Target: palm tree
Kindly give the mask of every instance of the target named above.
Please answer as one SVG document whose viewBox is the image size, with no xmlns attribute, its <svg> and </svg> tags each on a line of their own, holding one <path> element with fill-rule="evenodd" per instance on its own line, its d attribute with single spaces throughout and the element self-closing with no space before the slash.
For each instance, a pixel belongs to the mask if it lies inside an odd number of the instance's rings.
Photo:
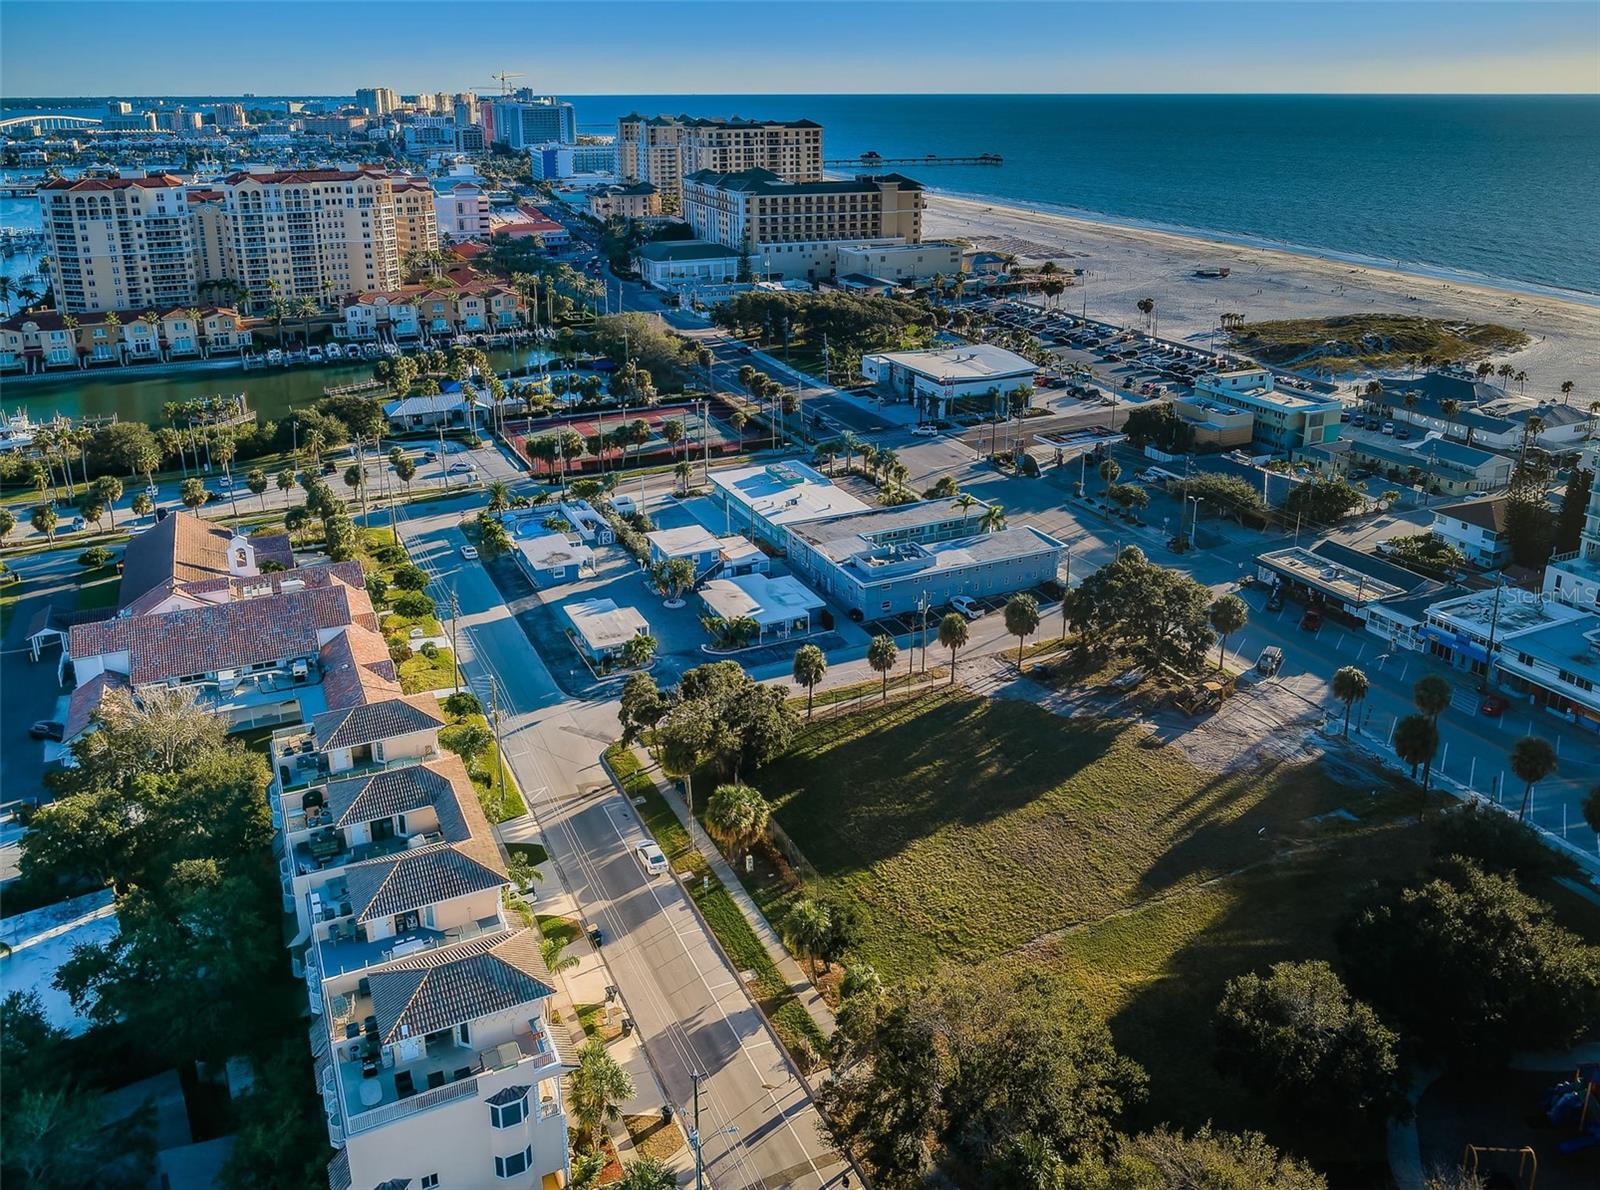
<svg viewBox="0 0 1600 1190">
<path fill-rule="evenodd" d="M 576 956 L 563 954 L 568 941 L 567 937 L 545 936 L 540 940 L 540 950 L 545 966 L 551 975 L 559 975 L 578 966 L 581 960 Z"/>
<path fill-rule="evenodd" d="M 1422 789 L 1423 804 L 1425 808 L 1432 760 L 1437 751 L 1439 743 L 1439 731 L 1433 721 L 1421 714 L 1411 714 L 1400 720 L 1394 731 L 1394 745 L 1398 758 L 1410 765 L 1413 779 L 1419 764 L 1424 766 Z"/>
<path fill-rule="evenodd" d="M 265 510 L 264 494 L 268 488 L 269 482 L 266 472 L 258 467 L 249 471 L 245 480 L 248 490 L 257 495 L 261 509 Z"/>
<path fill-rule="evenodd" d="M 1135 307 L 1144 315 L 1147 329 L 1151 326 L 1155 304 L 1154 298 L 1145 297 L 1138 300 Z"/>
<path fill-rule="evenodd" d="M 810 962 L 814 980 L 820 973 L 819 957 L 829 948 L 832 922 L 827 906 L 807 897 L 795 903 L 780 923 L 780 932 L 786 945 L 793 951 Z"/>
<path fill-rule="evenodd" d="M 49 504 L 38 504 L 31 509 L 29 517 L 30 523 L 35 530 L 44 534 L 49 542 L 53 543 L 55 539 L 55 531 L 59 518 L 55 508 Z"/>
<path fill-rule="evenodd" d="M 756 789 L 740 784 L 725 784 L 717 787 L 706 805 L 705 822 L 707 831 L 737 858 L 739 852 L 748 851 L 766 832 L 770 821 L 771 809 L 765 798 Z"/>
<path fill-rule="evenodd" d="M 140 492 L 135 495 L 130 504 L 131 511 L 137 517 L 149 516 L 154 510 L 154 502 L 146 492 Z"/>
<path fill-rule="evenodd" d="M 1453 691 L 1449 682 L 1438 674 L 1429 674 L 1418 680 L 1413 687 L 1413 704 L 1432 722 L 1436 723 L 1440 714 L 1451 705 Z"/>
<path fill-rule="evenodd" d="M 882 634 L 873 637 L 868 646 L 867 659 L 870 667 L 882 675 L 882 699 L 886 702 L 889 676 L 896 662 L 898 650 L 894 640 L 890 635 Z"/>
<path fill-rule="evenodd" d="M 1350 720 L 1353 703 L 1365 697 L 1370 685 L 1367 675 L 1360 668 L 1353 666 L 1343 666 L 1335 672 L 1332 679 L 1332 690 L 1335 696 L 1345 704 L 1343 735 L 1348 738 Z"/>
<path fill-rule="evenodd" d="M 1518 821 L 1525 821 L 1531 807 L 1533 785 L 1556 770 L 1558 759 L 1552 746 L 1543 738 L 1530 735 L 1518 740 L 1512 750 L 1510 757 L 1511 768 L 1526 784 L 1518 816 Z"/>
<path fill-rule="evenodd" d="M 302 321 L 302 330 L 303 346 L 310 347 L 310 321 L 321 313 L 321 307 L 315 299 L 310 297 L 302 297 L 295 301 L 290 312 Z"/>
<path fill-rule="evenodd" d="M 1007 521 L 1004 507 L 998 504 L 989 504 L 980 522 L 980 528 L 985 532 L 997 532 L 1005 529 Z"/>
<path fill-rule="evenodd" d="M 1218 598 L 1211 606 L 1208 613 L 1209 622 L 1219 636 L 1219 647 L 1218 670 L 1222 669 L 1226 642 L 1228 636 L 1244 627 L 1248 618 L 1248 607 L 1237 595 L 1227 594 Z"/>
<path fill-rule="evenodd" d="M 1514 375 L 1516 370 L 1509 364 L 1502 364 L 1496 370 L 1497 375 L 1502 379 L 1501 389 L 1506 389 L 1509 382 Z"/>
<path fill-rule="evenodd" d="M 969 626 L 965 617 L 955 612 L 950 612 L 941 619 L 938 628 L 938 641 L 941 646 L 949 649 L 951 653 L 951 664 L 950 683 L 953 687 L 956 676 L 956 660 L 958 650 L 967 644 L 969 637 Z"/>
<path fill-rule="evenodd" d="M 793 679 L 796 684 L 806 687 L 808 696 L 807 713 L 809 719 L 813 714 L 814 688 L 825 675 L 827 668 L 826 654 L 815 644 L 801 645 L 793 657 Z"/>
<path fill-rule="evenodd" d="M 693 466 L 686 460 L 681 460 L 674 465 L 673 472 L 676 492 L 687 495 L 693 474 Z"/>
<path fill-rule="evenodd" d="M 1576 387 L 1575 381 L 1570 380 L 1564 380 L 1560 386 L 1560 391 L 1563 397 L 1563 405 L 1567 405 L 1570 401 L 1571 396 Z"/>
<path fill-rule="evenodd" d="M 1117 481 L 1121 473 L 1121 468 L 1115 460 L 1108 458 L 1099 465 L 1098 472 L 1104 483 L 1104 489 L 1108 494 L 1110 489 Z"/>
<path fill-rule="evenodd" d="M 1525 370 L 1520 370 L 1515 373 L 1513 378 L 1519 385 L 1519 391 L 1521 395 L 1526 395 L 1526 384 L 1528 379 L 1528 375 Z"/>
<path fill-rule="evenodd" d="M 505 481 L 497 480 L 489 484 L 487 490 L 488 498 L 488 511 L 495 513 L 502 512 L 511 506 L 511 494 L 509 486 Z"/>
<path fill-rule="evenodd" d="M 568 1097 L 572 1115 L 578 1126 L 579 1135 L 589 1149 L 597 1148 L 606 1122 L 618 1119 L 620 1114 L 618 1104 L 632 1097 L 634 1090 L 633 1080 L 609 1052 L 601 1038 L 592 1038 L 579 1049 L 578 1064 L 569 1076 Z"/>
<path fill-rule="evenodd" d="M 276 485 L 280 491 L 284 493 L 286 499 L 288 493 L 292 490 L 296 482 L 296 474 L 292 465 L 281 469 L 276 476 Z"/>
<path fill-rule="evenodd" d="M 1025 638 L 1037 631 L 1041 620 L 1038 601 L 1030 594 L 1024 592 L 1013 595 L 1008 601 L 1004 610 L 1005 623 L 1009 634 L 1017 636 L 1019 640 L 1018 667 L 1020 673 L 1023 665 L 1023 650 Z"/>
</svg>

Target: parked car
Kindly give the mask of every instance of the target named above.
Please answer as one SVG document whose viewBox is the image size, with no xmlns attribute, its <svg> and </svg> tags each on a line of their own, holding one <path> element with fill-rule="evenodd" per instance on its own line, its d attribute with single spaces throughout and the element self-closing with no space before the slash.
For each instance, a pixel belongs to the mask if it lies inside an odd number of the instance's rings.
<svg viewBox="0 0 1600 1190">
<path fill-rule="evenodd" d="M 1510 707 L 1509 699 L 1501 695 L 1495 694 L 1486 695 L 1480 705 L 1480 713 L 1492 717 L 1500 717 Z"/>
<path fill-rule="evenodd" d="M 61 742 L 64 738 L 64 724 L 58 721 L 48 720 L 40 720 L 33 723 L 29 730 L 30 737 L 35 739 Z"/>
<path fill-rule="evenodd" d="M 449 469 L 452 473 L 471 472 L 476 470 L 475 464 L 469 461 L 462 460 L 453 463 Z"/>
<path fill-rule="evenodd" d="M 1307 608 L 1300 622 L 1300 629 L 1307 631 L 1315 631 L 1321 627 L 1323 620 L 1322 612 L 1316 608 Z"/>
<path fill-rule="evenodd" d="M 929 424 L 915 426 L 911 432 L 914 436 L 925 437 L 933 437 L 938 436 L 939 431 L 936 426 Z"/>
<path fill-rule="evenodd" d="M 1266 610 L 1270 612 L 1278 612 L 1282 610 L 1284 605 L 1284 600 L 1281 588 L 1274 587 L 1266 602 Z"/>
<path fill-rule="evenodd" d="M 1266 676 L 1272 676 L 1279 672 L 1283 661 L 1282 649 L 1274 645 L 1264 649 L 1258 659 L 1256 667 L 1259 672 Z"/>
<path fill-rule="evenodd" d="M 637 843 L 634 848 L 635 855 L 644 871 L 651 876 L 661 875 L 667 871 L 667 862 L 664 855 L 657 844 L 652 841 Z"/>
<path fill-rule="evenodd" d="M 479 556 L 479 550 L 474 546 L 469 544 L 461 546 L 461 556 L 467 560 L 476 560 Z"/>
<path fill-rule="evenodd" d="M 964 595 L 956 595 L 950 601 L 950 607 L 970 621 L 980 618 L 983 613 L 981 609 L 973 599 Z"/>
</svg>

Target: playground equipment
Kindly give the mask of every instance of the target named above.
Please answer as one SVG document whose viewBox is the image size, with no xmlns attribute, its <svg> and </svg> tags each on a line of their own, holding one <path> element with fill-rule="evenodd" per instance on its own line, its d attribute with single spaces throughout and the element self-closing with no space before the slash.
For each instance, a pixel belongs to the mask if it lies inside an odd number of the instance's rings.
<svg viewBox="0 0 1600 1190">
<path fill-rule="evenodd" d="M 1234 676 L 1225 674 L 1189 685 L 1176 692 L 1173 699 L 1175 706 L 1191 715 L 1197 715 L 1215 710 L 1236 691 Z"/>
<path fill-rule="evenodd" d="M 1566 1156 L 1591 1148 L 1600 1147 L 1600 1063 L 1586 1063 L 1577 1067 L 1572 1079 L 1554 1085 L 1545 1092 L 1540 1109 L 1554 1128 L 1574 1130 L 1575 1134 L 1558 1144 L 1558 1151 Z"/>
<path fill-rule="evenodd" d="M 1537 1176 L 1538 1165 L 1536 1153 L 1531 1147 L 1510 1148 L 1467 1144 L 1461 1164 L 1465 1173 L 1480 1180 L 1487 1190 L 1534 1190 Z M 1511 1174 L 1507 1158 L 1515 1158 L 1516 1172 Z"/>
</svg>

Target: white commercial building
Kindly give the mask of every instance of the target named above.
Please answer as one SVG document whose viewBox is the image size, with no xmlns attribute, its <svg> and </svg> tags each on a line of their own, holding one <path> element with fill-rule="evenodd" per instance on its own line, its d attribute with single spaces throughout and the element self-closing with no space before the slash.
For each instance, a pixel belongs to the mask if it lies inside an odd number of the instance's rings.
<svg viewBox="0 0 1600 1190">
<path fill-rule="evenodd" d="M 747 574 L 734 577 L 714 579 L 705 583 L 698 594 L 710 613 L 728 622 L 745 619 L 755 622 L 758 627 L 757 643 L 808 635 L 811 631 L 812 617 L 824 607 L 824 601 L 798 580 L 788 575 L 773 577 L 763 574 Z"/>
<path fill-rule="evenodd" d="M 857 274 L 892 282 L 926 282 L 939 273 L 950 278 L 960 273 L 963 249 L 959 244 L 941 241 L 901 244 L 838 244 L 835 249 L 835 270 L 839 277 Z"/>
<path fill-rule="evenodd" d="M 895 400 L 913 402 L 934 417 L 946 416 L 953 401 L 964 397 L 1003 396 L 1022 387 L 1032 386 L 1038 367 L 1023 356 L 994 345 L 975 343 L 918 351 L 865 354 L 861 361 L 862 375 Z"/>
<path fill-rule="evenodd" d="M 742 532 L 752 539 L 780 549 L 787 548 L 786 527 L 801 522 L 866 511 L 870 506 L 836 486 L 813 467 L 788 459 L 782 462 L 711 472 L 712 497 L 724 513 L 726 533 Z"/>
<path fill-rule="evenodd" d="M 442 187 L 436 192 L 434 200 L 440 234 L 456 239 L 486 238 L 491 232 L 490 207 L 487 190 L 473 182 L 444 179 Z"/>
<path fill-rule="evenodd" d="M 720 245 L 698 240 L 650 242 L 640 246 L 635 255 L 635 266 L 645 283 L 657 289 L 679 291 L 724 284 L 738 279 L 740 255 L 735 251 Z"/>
<path fill-rule="evenodd" d="M 979 598 L 1009 594 L 1055 581 L 1066 554 L 1066 544 L 1030 526 L 1003 528 L 992 525 L 989 506 L 980 501 L 965 507 L 953 499 L 937 499 L 790 526 L 787 534 L 789 565 L 858 620 L 945 607 L 957 595 Z"/>
<path fill-rule="evenodd" d="M 592 660 L 598 662 L 616 658 L 634 637 L 650 635 L 649 624 L 637 610 L 631 607 L 620 607 L 610 598 L 596 598 L 562 605 L 562 610 L 571 625 L 573 642 Z"/>
</svg>

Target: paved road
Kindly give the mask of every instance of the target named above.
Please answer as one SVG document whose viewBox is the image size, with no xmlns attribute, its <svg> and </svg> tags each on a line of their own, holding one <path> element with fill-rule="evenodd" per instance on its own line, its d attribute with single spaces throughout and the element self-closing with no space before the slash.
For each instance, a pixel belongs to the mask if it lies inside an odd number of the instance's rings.
<svg viewBox="0 0 1600 1190">
<path fill-rule="evenodd" d="M 76 562 L 76 550 L 56 550 L 7 561 L 23 579 L 24 588 L 6 631 L 0 656 L 0 801 L 41 798 L 44 767 L 44 745 L 27 734 L 31 724 L 40 719 L 53 719 L 67 690 L 57 685 L 56 676 L 59 653 L 51 648 L 37 664 L 30 660 L 24 637 L 36 612 L 53 602 L 70 611 L 75 602 L 75 587 L 82 569 Z"/>
<path fill-rule="evenodd" d="M 701 926 L 682 890 L 667 878 L 648 879 L 631 855 L 631 844 L 645 837 L 630 805 L 613 790 L 597 758 L 617 733 L 616 704 L 565 700 L 482 567 L 460 560 L 458 521 L 477 501 L 407 511 L 400 529 L 414 558 L 435 576 L 434 593 L 443 602 L 452 587 L 461 605 L 460 645 L 465 671 L 487 707 L 490 678 L 497 684 L 507 756 L 537 816 L 551 855 L 587 920 L 605 930 L 604 956 L 630 1015 L 639 1023 L 650 1058 L 676 1108 L 686 1113 L 693 1099 L 692 1073 L 704 1070 L 700 1106 L 709 1179 L 717 1187 L 790 1186 L 808 1189 L 836 1184 L 845 1167 L 824 1140 L 815 1110 L 731 970 Z"/>
</svg>

